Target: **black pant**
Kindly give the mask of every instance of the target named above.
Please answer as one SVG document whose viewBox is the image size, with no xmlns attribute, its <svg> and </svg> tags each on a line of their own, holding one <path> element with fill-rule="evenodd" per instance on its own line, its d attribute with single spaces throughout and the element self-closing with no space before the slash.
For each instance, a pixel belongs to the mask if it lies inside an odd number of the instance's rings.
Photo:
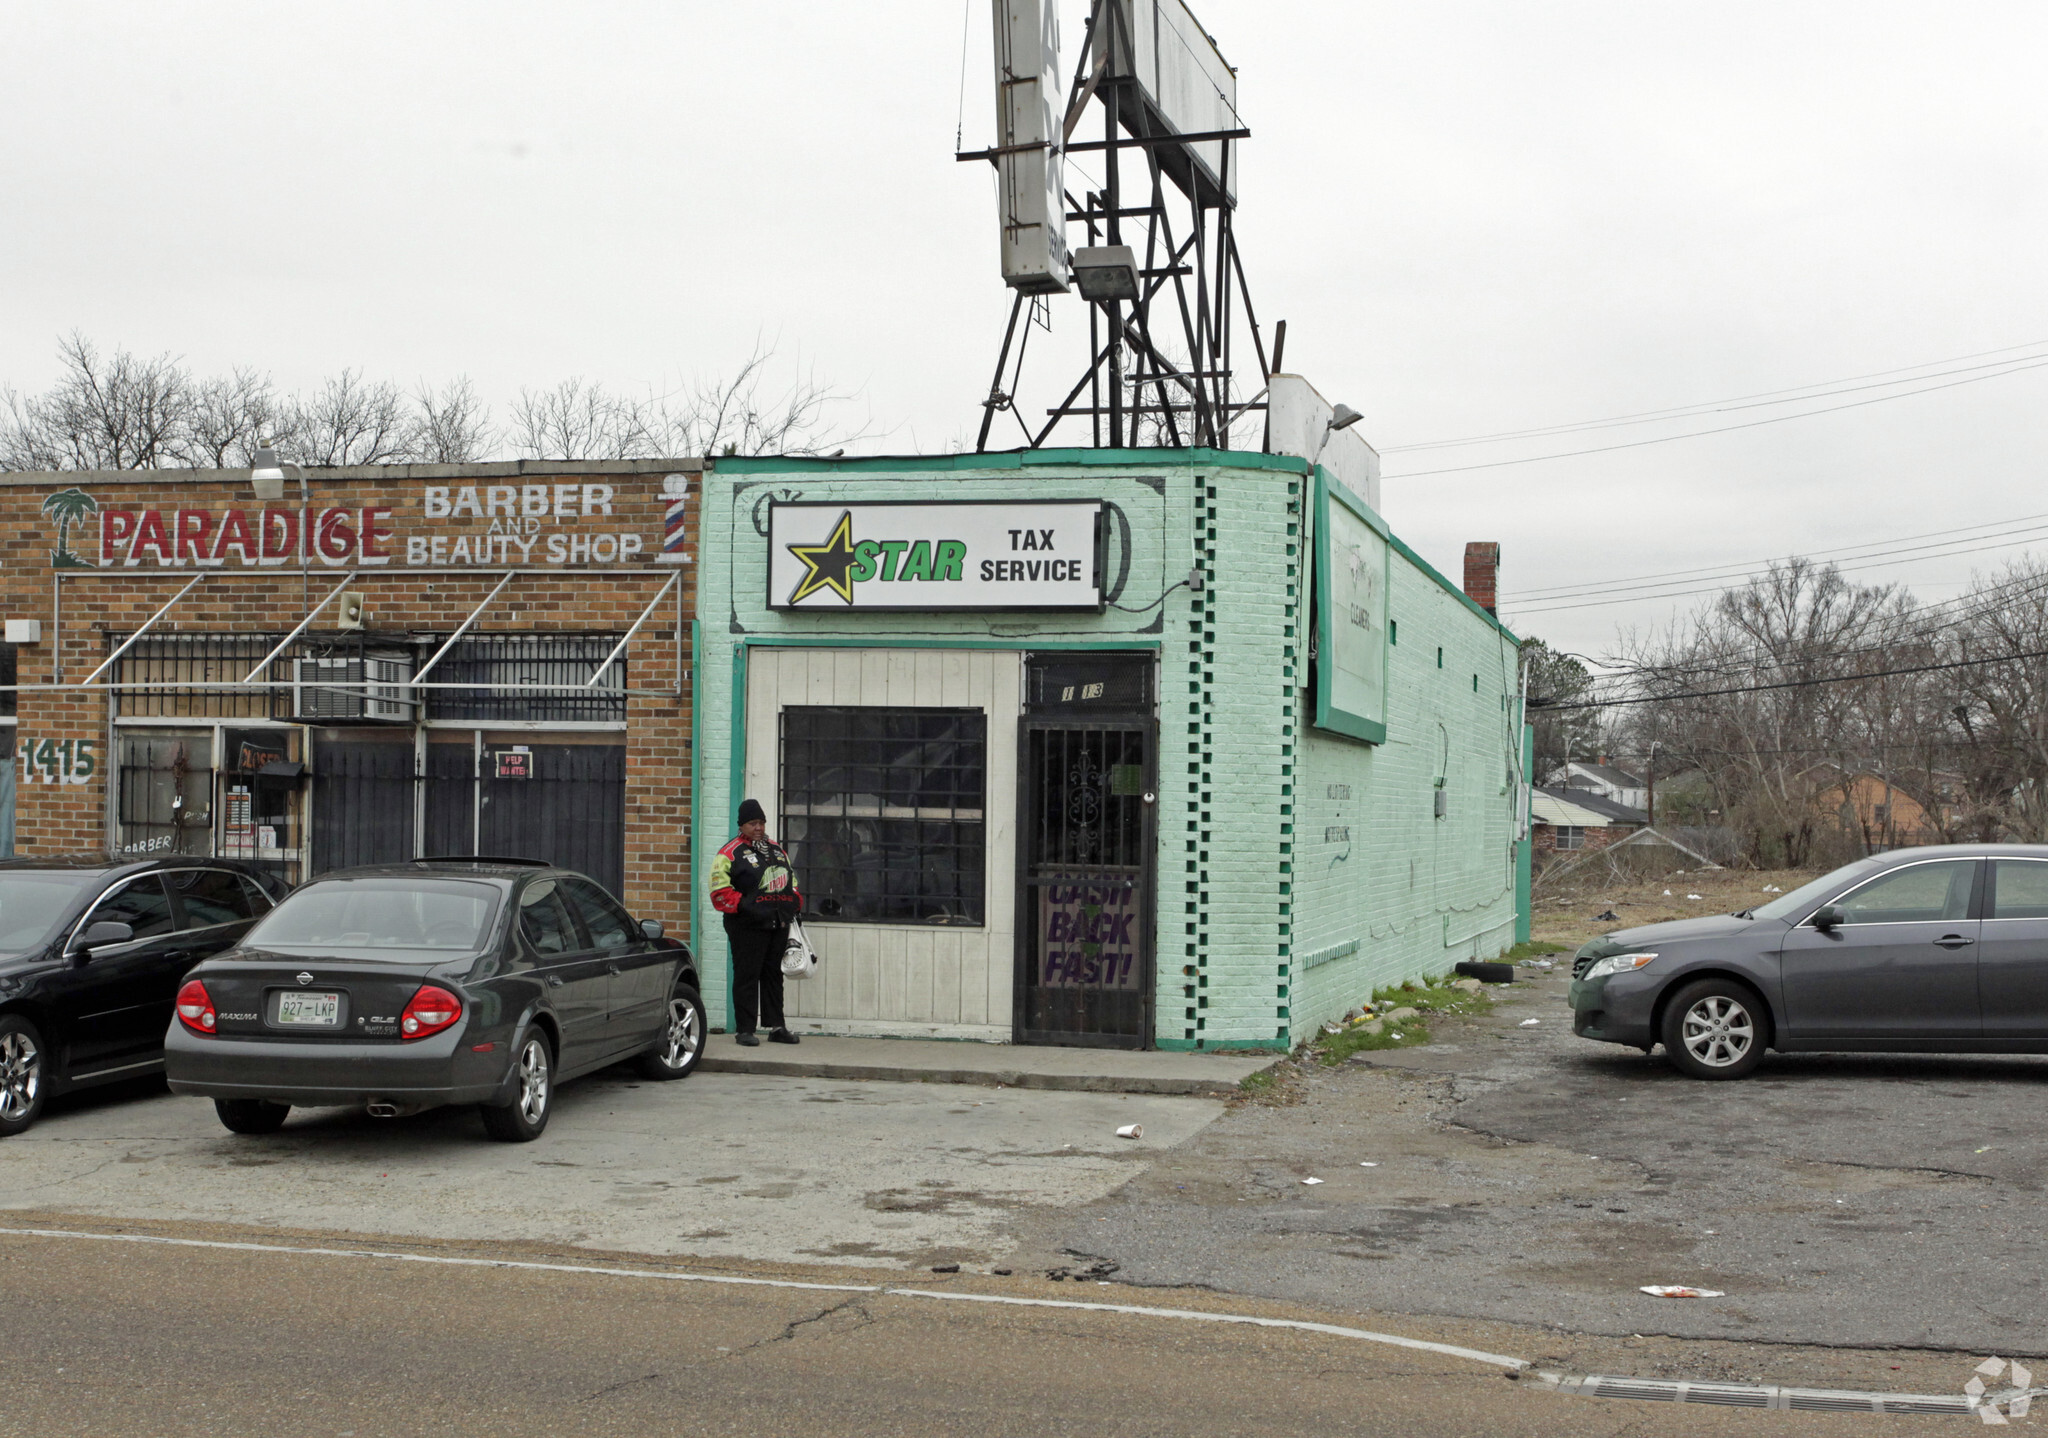
<svg viewBox="0 0 2048 1438">
<path fill-rule="evenodd" d="M 727 935 L 732 955 L 737 1033 L 755 1033 L 758 1023 L 771 1030 L 785 1027 L 782 956 L 788 945 L 788 929 L 765 929 L 727 925 Z"/>
</svg>

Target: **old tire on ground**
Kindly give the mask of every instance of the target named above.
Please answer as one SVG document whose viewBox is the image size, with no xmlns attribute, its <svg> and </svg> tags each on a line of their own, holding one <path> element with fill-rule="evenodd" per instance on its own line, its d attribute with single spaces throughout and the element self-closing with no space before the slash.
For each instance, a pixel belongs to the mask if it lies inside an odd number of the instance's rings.
<svg viewBox="0 0 2048 1438">
<path fill-rule="evenodd" d="M 1771 1037 L 1769 1013 L 1757 993 L 1745 985 L 1731 979 L 1707 978 L 1685 985 L 1669 998 L 1659 1029 L 1668 1061 L 1678 1072 L 1694 1078 L 1713 1080 L 1743 1079 L 1759 1065 Z"/>
<path fill-rule="evenodd" d="M 275 1133 L 280 1129 L 290 1112 L 290 1105 L 262 1100 L 242 1100 L 216 1099 L 215 1105 L 218 1118 L 225 1128 L 237 1134 L 258 1135 Z"/>
<path fill-rule="evenodd" d="M 551 1113 L 553 1087 L 552 1052 L 545 1033 L 530 1029 L 521 1042 L 515 1062 L 513 1099 L 504 1105 L 479 1105 L 479 1111 L 486 1131 L 491 1138 L 505 1142 L 527 1142 L 538 1138 L 546 1126 Z"/>
<path fill-rule="evenodd" d="M 32 1125 L 41 1113 L 47 1094 L 48 1063 L 42 1037 L 35 1025 L 19 1014 L 0 1015 L 0 1138 L 20 1133 Z"/>
<path fill-rule="evenodd" d="M 695 1070 L 703 1054 L 706 1031 L 705 1011 L 698 991 L 686 984 L 678 984 L 672 992 L 662 1033 L 655 1045 L 639 1057 L 638 1069 L 648 1079 L 663 1081 L 685 1078 Z"/>
<path fill-rule="evenodd" d="M 1485 983 L 1510 983 L 1514 981 L 1515 969 L 1512 964 L 1486 961 L 1462 961 L 1455 965 L 1455 972 L 1461 976 L 1473 978 Z"/>
</svg>

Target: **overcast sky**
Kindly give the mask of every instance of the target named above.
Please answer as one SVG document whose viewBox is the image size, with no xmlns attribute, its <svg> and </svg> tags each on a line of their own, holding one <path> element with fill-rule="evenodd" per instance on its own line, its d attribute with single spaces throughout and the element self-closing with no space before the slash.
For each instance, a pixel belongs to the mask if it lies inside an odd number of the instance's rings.
<svg viewBox="0 0 2048 1438">
<path fill-rule="evenodd" d="M 1592 655 L 1613 649 L 1617 627 L 1667 619 L 1672 600 L 1543 612 L 1527 591 L 1857 545 L 2047 513 L 2048 369 L 1724 435 L 1554 461 L 1402 479 L 1415 471 L 1578 449 L 1772 415 L 1779 409 L 1471 448 L 1401 452 L 1399 446 L 1692 405 L 2048 340 L 2048 167 L 2041 72 L 2048 8 L 2024 3 L 1407 4 L 1202 0 L 1195 8 L 1241 75 L 1241 242 L 1261 319 L 1289 318 L 1288 367 L 1366 414 L 1365 434 L 1387 452 L 1383 505 L 1394 528 L 1454 579 L 1466 539 L 1503 543 L 1505 615 L 1519 630 Z M 468 374 L 501 413 L 520 388 L 575 375 L 655 391 L 731 369 L 757 342 L 860 397 L 848 418 L 872 421 L 886 451 L 935 451 L 972 436 L 1005 313 L 990 170 L 952 160 L 965 64 L 964 141 L 987 144 L 993 123 L 988 3 L 331 4 L 45 3 L 8 6 L 8 82 L 0 90 L 0 384 L 46 386 L 57 336 L 76 327 L 104 346 L 177 353 L 202 372 L 253 363 L 293 388 L 349 365 L 406 383 Z M 2011 552 L 1982 552 L 1862 570 L 1940 598 Z M 1086 332 L 1079 301 L 1054 306 L 1056 338 Z M 1064 4 L 1072 46 L 1086 5 Z"/>
</svg>

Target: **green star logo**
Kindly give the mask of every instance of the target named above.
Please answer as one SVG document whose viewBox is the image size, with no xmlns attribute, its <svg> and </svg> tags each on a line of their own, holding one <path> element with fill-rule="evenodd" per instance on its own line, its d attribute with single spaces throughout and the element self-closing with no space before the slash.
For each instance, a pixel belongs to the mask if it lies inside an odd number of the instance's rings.
<svg viewBox="0 0 2048 1438">
<path fill-rule="evenodd" d="M 853 584 L 850 572 L 855 559 L 851 530 L 851 514 L 844 511 L 828 539 L 823 545 L 787 545 L 788 550 L 808 566 L 806 574 L 793 591 L 788 602 L 794 606 L 818 591 L 828 589 L 838 594 L 848 606 L 854 603 Z"/>
</svg>

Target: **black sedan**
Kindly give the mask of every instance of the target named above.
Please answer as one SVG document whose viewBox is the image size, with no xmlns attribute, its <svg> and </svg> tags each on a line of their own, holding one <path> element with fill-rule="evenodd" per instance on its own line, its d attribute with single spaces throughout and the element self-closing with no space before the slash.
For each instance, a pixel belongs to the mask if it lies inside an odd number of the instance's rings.
<svg viewBox="0 0 2048 1438">
<path fill-rule="evenodd" d="M 309 881 L 268 915 L 239 947 L 196 968 L 180 990 L 165 1047 L 172 1091 L 213 1098 L 222 1124 L 238 1133 L 273 1133 L 294 1106 L 361 1105 L 375 1117 L 395 1117 L 444 1104 L 476 1104 L 492 1138 L 516 1142 L 537 1138 L 548 1121 L 556 1083 L 632 1058 L 650 1079 L 685 1078 L 699 1063 L 706 1029 L 697 973 L 689 949 L 666 937 L 658 920 L 636 922 L 601 886 L 582 874 L 521 859 L 427 859 L 337 872 Z"/>
<path fill-rule="evenodd" d="M 144 1076 L 163 1067 L 163 1038 L 179 983 L 194 964 L 237 943 L 288 889 L 281 879 L 235 861 L 182 857 L 139 860 L 109 853 L 0 861 L 0 1137 L 21 1133 L 36 1120 L 48 1098 L 65 1091 Z"/>
</svg>

